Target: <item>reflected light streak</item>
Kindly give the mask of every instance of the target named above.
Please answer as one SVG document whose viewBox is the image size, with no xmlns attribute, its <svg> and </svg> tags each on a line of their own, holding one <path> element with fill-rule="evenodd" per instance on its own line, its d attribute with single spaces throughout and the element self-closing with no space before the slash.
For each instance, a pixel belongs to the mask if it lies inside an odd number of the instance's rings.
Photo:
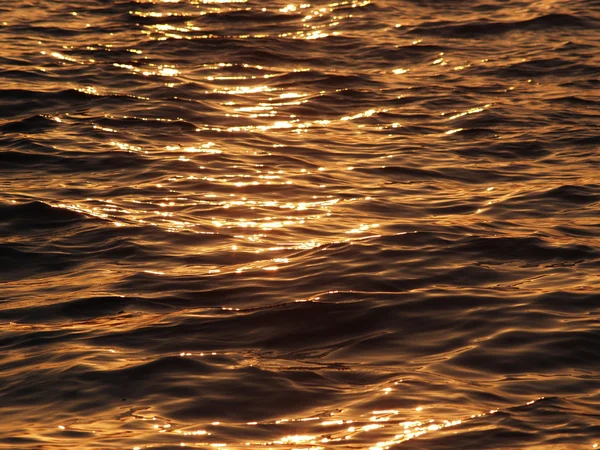
<svg viewBox="0 0 600 450">
<path fill-rule="evenodd" d="M 156 65 L 152 63 L 148 64 L 148 68 L 143 69 L 135 66 L 131 64 L 113 63 L 113 67 L 122 68 L 128 70 L 135 74 L 140 74 L 144 76 L 151 76 L 174 77 L 180 75 L 180 71 L 172 65 Z"/>
</svg>

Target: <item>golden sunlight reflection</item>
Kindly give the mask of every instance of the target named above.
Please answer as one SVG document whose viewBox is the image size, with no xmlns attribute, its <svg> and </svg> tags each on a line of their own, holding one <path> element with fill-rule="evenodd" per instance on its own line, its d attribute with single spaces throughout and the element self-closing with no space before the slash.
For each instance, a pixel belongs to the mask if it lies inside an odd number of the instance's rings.
<svg viewBox="0 0 600 450">
<path fill-rule="evenodd" d="M 209 8 L 192 14 L 188 12 L 135 10 L 130 12 L 132 16 L 141 18 L 162 19 L 168 19 L 179 18 L 182 23 L 175 25 L 167 23 L 145 24 L 142 31 L 150 40 L 164 41 L 170 39 L 178 40 L 185 39 L 189 40 L 208 39 L 223 37 L 239 39 L 259 39 L 271 37 L 271 33 L 266 32 L 246 33 L 242 31 L 236 33 L 229 29 L 207 31 L 195 24 L 195 20 L 207 15 L 227 11 L 239 11 L 248 10 L 245 0 L 188 0 L 191 5 L 204 5 Z M 361 1 L 340 1 L 321 6 L 314 6 L 308 3 L 286 5 L 277 9 L 263 6 L 262 13 L 271 10 L 283 14 L 302 15 L 300 21 L 301 29 L 297 30 L 277 33 L 276 36 L 285 38 L 305 40 L 313 40 L 326 38 L 330 36 L 337 36 L 342 33 L 336 29 L 345 21 L 354 17 L 353 10 L 367 6 L 371 4 L 370 0 Z M 157 1 L 144 2 L 151 4 L 172 3 L 180 3 L 173 1 L 163 2 Z"/>
<path fill-rule="evenodd" d="M 591 11 L 577 11 L 566 1 L 519 2 L 519 22 L 494 1 L 494 22 L 486 19 L 487 9 L 457 4 L 436 13 L 435 2 L 382 0 L 277 0 L 142 0 L 58 2 L 8 2 L 17 5 L 0 28 L 8 47 L 2 59 L 4 115 L 0 120 L 5 197 L 0 211 L 4 234 L 2 287 L 7 341 L 14 348 L 4 356 L 8 415 L 5 426 L 14 442 L 49 449 L 101 445 L 138 450 L 175 447 L 298 450 L 422 448 L 455 432 L 467 441 L 482 430 L 502 432 L 513 411 L 532 434 L 541 413 L 577 408 L 591 398 L 570 396 L 577 373 L 586 384 L 590 360 L 564 343 L 572 336 L 586 343 L 596 304 L 598 205 L 597 139 L 590 124 L 598 118 L 591 89 L 596 57 L 589 42 Z M 547 54 L 538 41 L 547 25 L 553 38 Z M 492 355 L 516 342 L 513 352 L 496 361 Z M 537 405 L 542 393 L 558 400 Z M 537 17 L 528 2 L 550 14 Z M 21 413 L 23 436 L 14 431 Z"/>
<path fill-rule="evenodd" d="M 355 407 L 340 409 L 330 412 L 295 418 L 283 418 L 271 421 L 251 421 L 240 423 L 226 423 L 214 421 L 203 426 L 179 424 L 175 426 L 171 423 L 162 421 L 154 416 L 148 417 L 140 416 L 141 420 L 159 422 L 149 425 L 155 432 L 171 434 L 175 437 L 187 438 L 184 444 L 196 447 L 215 446 L 237 448 L 241 445 L 247 448 L 276 448 L 288 450 L 328 448 L 332 445 L 340 444 L 354 448 L 365 448 L 371 450 L 387 450 L 396 445 L 430 434 L 443 431 L 449 428 L 460 426 L 462 430 L 468 429 L 470 422 L 496 414 L 498 410 L 483 411 L 463 418 L 454 418 L 436 417 L 427 413 L 428 407 L 420 406 L 411 410 L 405 408 L 373 410 L 365 414 L 356 414 Z M 243 435 L 242 428 L 251 427 L 248 431 L 252 436 L 251 429 L 256 427 L 280 437 L 269 440 L 247 440 L 239 442 L 224 442 L 219 436 L 219 427 L 236 429 L 238 434 Z M 523 407 L 528 407 L 545 397 L 527 402 Z M 288 434 L 278 433 L 278 429 L 287 430 Z M 182 353 L 181 356 L 191 356 L 191 353 Z M 402 381 L 393 384 L 397 387 Z"/>
<path fill-rule="evenodd" d="M 172 65 L 158 65 L 151 63 L 146 66 L 142 68 L 135 66 L 131 64 L 113 63 L 114 67 L 125 69 L 135 74 L 140 74 L 144 76 L 153 76 L 174 77 L 179 75 L 181 72 Z"/>
<path fill-rule="evenodd" d="M 448 120 L 452 120 L 469 115 L 478 113 L 483 111 L 491 107 L 491 104 L 486 104 L 485 106 L 472 108 L 466 111 L 459 113 L 457 113 L 449 117 Z M 441 116 L 445 116 L 445 113 L 441 113 Z"/>
</svg>

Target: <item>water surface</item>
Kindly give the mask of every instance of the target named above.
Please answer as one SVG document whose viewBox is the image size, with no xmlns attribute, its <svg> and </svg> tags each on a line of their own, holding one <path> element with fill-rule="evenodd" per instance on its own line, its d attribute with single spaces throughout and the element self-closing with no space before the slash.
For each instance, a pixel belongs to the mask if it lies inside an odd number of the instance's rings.
<svg viewBox="0 0 600 450">
<path fill-rule="evenodd" d="M 600 3 L 596 0 L 355 1 L 161 0 L 0 1 L 0 447 L 10 449 L 164 449 L 205 447 L 295 449 L 590 449 L 600 445 Z"/>
</svg>

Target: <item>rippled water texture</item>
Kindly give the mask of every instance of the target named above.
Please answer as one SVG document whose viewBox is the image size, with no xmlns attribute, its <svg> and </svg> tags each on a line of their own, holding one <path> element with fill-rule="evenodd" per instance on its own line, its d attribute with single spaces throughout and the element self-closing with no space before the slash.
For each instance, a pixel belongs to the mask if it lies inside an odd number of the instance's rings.
<svg viewBox="0 0 600 450">
<path fill-rule="evenodd" d="M 0 12 L 0 449 L 174 449 L 182 446 L 263 449 L 591 449 L 600 446 L 600 4 L 597 0 L 515 1 L 351 0 L 306 2 L 242 0 L 2 0 Z"/>
</svg>

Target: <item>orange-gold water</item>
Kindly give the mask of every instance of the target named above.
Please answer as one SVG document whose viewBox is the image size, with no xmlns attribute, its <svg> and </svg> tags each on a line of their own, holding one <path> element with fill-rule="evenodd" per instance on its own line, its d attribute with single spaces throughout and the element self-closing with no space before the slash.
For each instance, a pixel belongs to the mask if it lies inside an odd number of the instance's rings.
<svg viewBox="0 0 600 450">
<path fill-rule="evenodd" d="M 261 2 L 257 0 L 4 0 L 0 10 L 0 449 L 169 449 L 174 448 L 283 449 L 591 449 L 600 446 L 600 5 L 597 0 L 500 1 L 366 0 Z"/>
</svg>

